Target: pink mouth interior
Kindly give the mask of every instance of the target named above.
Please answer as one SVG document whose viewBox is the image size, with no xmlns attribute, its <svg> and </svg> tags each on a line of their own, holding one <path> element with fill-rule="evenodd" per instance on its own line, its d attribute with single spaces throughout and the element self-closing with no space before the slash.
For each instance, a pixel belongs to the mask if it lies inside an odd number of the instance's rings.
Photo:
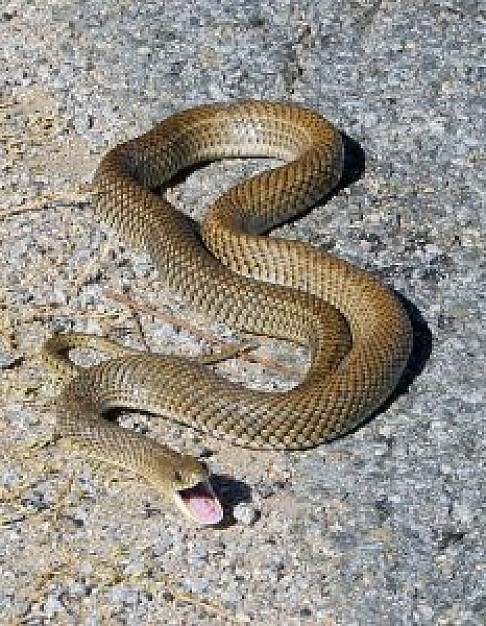
<svg viewBox="0 0 486 626">
<path fill-rule="evenodd" d="M 223 517 L 223 512 L 220 504 L 209 485 L 202 482 L 194 486 L 186 489 L 181 490 L 178 492 L 182 501 L 192 516 L 201 524 L 210 525 L 219 523 Z"/>
</svg>

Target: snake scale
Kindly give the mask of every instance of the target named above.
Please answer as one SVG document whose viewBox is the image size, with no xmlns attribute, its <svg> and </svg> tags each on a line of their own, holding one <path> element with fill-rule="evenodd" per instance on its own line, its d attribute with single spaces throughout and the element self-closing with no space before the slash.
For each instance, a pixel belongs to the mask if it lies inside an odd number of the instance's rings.
<svg viewBox="0 0 486 626">
<path fill-rule="evenodd" d="M 115 227 L 124 240 L 149 252 L 162 278 L 198 310 L 240 331 L 286 339 L 310 346 L 311 364 L 303 382 L 287 392 L 254 391 L 222 378 L 194 359 L 139 353 L 100 339 L 111 358 L 88 369 L 75 366 L 69 358 L 69 349 L 94 342 L 84 335 L 55 335 L 45 344 L 45 357 L 52 366 L 71 374 L 57 402 L 57 429 L 77 451 L 132 469 L 161 487 L 189 517 L 201 524 L 217 524 L 223 511 L 211 488 L 206 465 L 102 418 L 113 407 L 128 407 L 149 411 L 252 448 L 301 449 L 324 443 L 355 428 L 384 402 L 396 385 L 411 351 L 411 326 L 408 318 L 392 291 L 367 272 L 307 244 L 262 236 L 266 231 L 311 207 L 338 184 L 344 159 L 341 136 L 334 126 L 315 112 L 292 105 L 254 101 L 199 106 L 174 115 L 140 137 L 117 146 L 103 158 L 93 181 L 97 195 L 96 211 L 101 220 Z M 209 209 L 200 232 L 158 192 L 179 172 L 192 165 L 222 158 L 271 156 L 283 160 L 283 165 L 250 178 L 221 195 Z"/>
</svg>

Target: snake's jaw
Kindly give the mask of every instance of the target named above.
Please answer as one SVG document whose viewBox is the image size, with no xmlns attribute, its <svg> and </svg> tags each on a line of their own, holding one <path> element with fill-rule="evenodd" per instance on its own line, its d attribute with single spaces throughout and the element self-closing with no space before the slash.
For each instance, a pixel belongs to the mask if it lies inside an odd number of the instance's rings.
<svg viewBox="0 0 486 626">
<path fill-rule="evenodd" d="M 170 471 L 165 483 L 176 505 L 192 523 L 202 526 L 217 525 L 223 518 L 223 509 L 210 483 L 210 474 L 205 464 L 193 457 L 181 454 L 171 454 Z M 167 463 L 165 469 L 167 470 Z"/>
<path fill-rule="evenodd" d="M 223 518 L 223 509 L 209 481 L 210 480 L 203 480 L 191 486 L 178 489 L 174 489 L 173 494 L 174 500 L 179 509 L 193 522 L 199 525 L 217 525 Z"/>
</svg>

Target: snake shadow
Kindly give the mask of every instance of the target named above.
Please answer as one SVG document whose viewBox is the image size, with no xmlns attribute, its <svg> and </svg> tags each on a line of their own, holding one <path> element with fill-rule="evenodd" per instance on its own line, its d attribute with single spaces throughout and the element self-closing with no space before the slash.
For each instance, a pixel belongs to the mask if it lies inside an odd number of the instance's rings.
<svg viewBox="0 0 486 626">
<path fill-rule="evenodd" d="M 211 474 L 211 484 L 215 491 L 222 506 L 224 515 L 222 521 L 216 526 L 219 528 L 228 528 L 238 523 L 233 513 L 236 506 L 243 503 L 247 504 L 252 502 L 251 488 L 245 483 L 225 474 Z"/>
<path fill-rule="evenodd" d="M 347 134 L 341 131 L 341 136 L 343 144 L 343 169 L 341 179 L 337 187 L 331 194 L 336 195 L 341 191 L 359 180 L 364 174 L 366 167 L 366 156 L 364 151 L 359 143 Z"/>
</svg>

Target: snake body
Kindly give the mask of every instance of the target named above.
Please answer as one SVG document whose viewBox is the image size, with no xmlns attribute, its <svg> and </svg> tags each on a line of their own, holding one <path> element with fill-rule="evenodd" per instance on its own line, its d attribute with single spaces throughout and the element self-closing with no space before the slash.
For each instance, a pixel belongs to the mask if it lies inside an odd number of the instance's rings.
<svg viewBox="0 0 486 626">
<path fill-rule="evenodd" d="M 112 407 L 133 407 L 169 417 L 238 444 L 258 448 L 300 449 L 320 444 L 352 430 L 383 403 L 397 384 L 412 347 L 410 321 L 391 290 L 365 271 L 307 244 L 262 236 L 265 232 L 308 208 L 334 188 L 342 174 L 342 138 L 333 125 L 314 112 L 291 105 L 252 101 L 237 103 L 200 106 L 172 116 L 141 137 L 116 146 L 103 159 L 95 176 L 98 217 L 115 227 L 124 240 L 148 250 L 164 280 L 196 308 L 238 330 L 287 339 L 310 346 L 311 365 L 303 383 L 288 391 L 271 393 L 251 390 L 222 378 L 195 360 L 113 349 L 113 358 L 91 368 L 77 368 L 58 401 L 58 428 L 79 450 L 133 469 L 172 492 L 182 493 L 208 481 L 206 471 L 197 460 L 178 454 L 100 417 Z M 210 208 L 199 235 L 189 220 L 156 191 L 165 186 L 179 171 L 195 164 L 225 157 L 277 157 L 286 163 L 275 169 L 258 174 L 224 193 Z M 87 340 L 75 335 L 54 337 L 46 346 L 46 353 L 60 364 L 62 352 Z"/>
</svg>

